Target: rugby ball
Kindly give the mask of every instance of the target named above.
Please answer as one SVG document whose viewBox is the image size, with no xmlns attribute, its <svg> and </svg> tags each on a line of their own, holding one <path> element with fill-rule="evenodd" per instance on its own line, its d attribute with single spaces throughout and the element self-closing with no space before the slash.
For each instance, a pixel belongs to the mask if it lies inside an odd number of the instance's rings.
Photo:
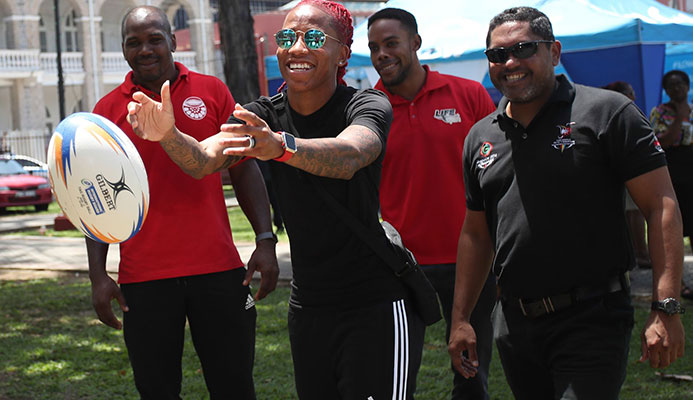
<svg viewBox="0 0 693 400">
<path fill-rule="evenodd" d="M 50 140 L 47 157 L 50 182 L 57 202 L 69 220 L 88 237 L 101 243 L 120 243 L 133 237 L 141 228 L 146 218 L 149 204 L 149 191 L 146 171 L 140 155 L 126 134 L 112 122 L 96 114 L 83 112 L 70 115 L 58 124 Z"/>
</svg>

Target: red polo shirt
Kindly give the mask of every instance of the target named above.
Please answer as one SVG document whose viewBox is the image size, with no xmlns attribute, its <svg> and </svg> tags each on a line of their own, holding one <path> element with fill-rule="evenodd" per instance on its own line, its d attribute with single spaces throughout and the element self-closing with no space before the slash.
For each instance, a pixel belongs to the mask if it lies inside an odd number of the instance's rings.
<svg viewBox="0 0 693 400">
<path fill-rule="evenodd" d="M 380 186 L 380 201 L 382 217 L 393 225 L 401 234 L 404 242 L 422 265 L 450 263 L 455 263 L 459 235 L 465 214 L 465 194 L 462 158 L 464 140 L 470 129 L 476 122 L 496 109 L 487 91 L 478 82 L 438 73 L 425 66 L 427 73 L 426 82 L 413 101 L 389 93 L 380 80 L 374 87 L 386 93 L 393 107 L 393 121 L 388 138 Z"/>
<path fill-rule="evenodd" d="M 100 100 L 93 111 L 111 120 L 125 132 L 137 148 L 147 170 L 150 195 L 150 206 L 147 217 L 141 231 L 128 241 L 120 244 L 119 283 L 129 283 L 217 272 L 241 267 L 243 264 L 233 243 L 219 173 L 197 180 L 184 173 L 169 157 L 158 143 L 143 140 L 136 136 L 126 119 L 127 111 L 126 107 L 134 92 L 139 90 L 159 101 L 160 96 L 134 84 L 131 71 L 123 83 Z M 180 75 L 171 85 L 171 96 L 177 128 L 200 141 L 217 133 L 221 124 L 226 122 L 232 111 L 235 103 L 226 86 L 217 78 L 189 71 L 183 64 L 175 63 Z"/>
</svg>

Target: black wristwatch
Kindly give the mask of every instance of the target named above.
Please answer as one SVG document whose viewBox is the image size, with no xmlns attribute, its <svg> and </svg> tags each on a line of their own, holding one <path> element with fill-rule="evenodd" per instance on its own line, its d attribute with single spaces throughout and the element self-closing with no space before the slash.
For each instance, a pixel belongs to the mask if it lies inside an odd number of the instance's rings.
<svg viewBox="0 0 693 400">
<path fill-rule="evenodd" d="M 673 298 L 667 298 L 660 301 L 654 301 L 651 306 L 651 310 L 657 311 L 661 311 L 668 315 L 681 314 L 685 314 L 685 308 L 681 306 L 680 302 Z"/>
</svg>

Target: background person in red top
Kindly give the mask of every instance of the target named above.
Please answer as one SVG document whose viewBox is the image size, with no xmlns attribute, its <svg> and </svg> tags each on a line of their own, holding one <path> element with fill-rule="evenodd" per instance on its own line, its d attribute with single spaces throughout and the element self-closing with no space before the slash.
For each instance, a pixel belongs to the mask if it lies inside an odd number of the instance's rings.
<svg viewBox="0 0 693 400">
<path fill-rule="evenodd" d="M 386 150 L 380 186 L 380 201 L 382 217 L 398 229 L 406 246 L 412 251 L 438 293 L 446 322 L 446 341 L 449 336 L 454 287 L 457 242 L 465 213 L 462 159 L 464 140 L 472 125 L 495 109 L 494 105 L 485 89 L 477 82 L 438 73 L 420 64 L 416 52 L 422 44 L 415 17 L 407 11 L 394 8 L 384 8 L 370 17 L 368 35 L 372 63 L 381 77 L 375 87 L 386 93 L 393 107 L 393 121 Z M 475 377 L 466 379 L 454 370 L 454 384 L 451 399 L 487 399 L 487 378 L 492 349 L 492 327 L 490 316 L 496 298 L 495 277 L 490 276 L 472 316 L 472 323 L 477 331 L 480 367 Z"/>
<path fill-rule="evenodd" d="M 110 119 L 126 132 L 139 151 L 148 173 L 151 203 L 147 218 L 141 230 L 136 236 L 120 245 L 119 287 L 105 272 L 108 245 L 87 239 L 87 246 L 94 307 L 102 323 L 117 329 L 122 325 L 111 310 L 111 300 L 116 299 L 124 312 L 124 337 L 137 388 L 142 398 L 179 399 L 181 387 L 181 360 L 186 319 L 190 325 L 192 337 L 211 398 L 254 399 L 253 369 L 256 312 L 248 284 L 254 270 L 260 271 L 263 279 L 255 298 L 261 299 L 276 287 L 278 270 L 266 191 L 259 169 L 252 159 L 231 168 L 230 173 L 238 199 L 260 239 L 246 270 L 233 243 L 219 173 L 197 180 L 182 172 L 159 145 L 137 138 L 127 120 L 127 105 L 135 91 L 141 91 L 156 99 L 163 81 L 171 81 L 171 97 L 178 126 L 202 140 L 215 134 L 230 115 L 235 104 L 226 86 L 216 78 L 192 72 L 171 58 L 177 44 L 165 13 L 157 7 L 137 7 L 128 12 L 122 23 L 123 53 L 132 70 L 122 84 L 99 101 L 93 111 Z"/>
</svg>

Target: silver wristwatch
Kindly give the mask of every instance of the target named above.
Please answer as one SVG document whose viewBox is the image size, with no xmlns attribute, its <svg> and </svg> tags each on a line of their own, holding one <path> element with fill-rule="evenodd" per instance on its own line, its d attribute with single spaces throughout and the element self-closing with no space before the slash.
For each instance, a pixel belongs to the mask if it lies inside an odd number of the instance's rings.
<svg viewBox="0 0 693 400">
<path fill-rule="evenodd" d="M 685 308 L 681 306 L 680 302 L 675 299 L 670 297 L 660 301 L 653 301 L 651 307 L 652 310 L 657 311 L 661 311 L 668 315 L 681 314 L 685 314 Z"/>
</svg>

